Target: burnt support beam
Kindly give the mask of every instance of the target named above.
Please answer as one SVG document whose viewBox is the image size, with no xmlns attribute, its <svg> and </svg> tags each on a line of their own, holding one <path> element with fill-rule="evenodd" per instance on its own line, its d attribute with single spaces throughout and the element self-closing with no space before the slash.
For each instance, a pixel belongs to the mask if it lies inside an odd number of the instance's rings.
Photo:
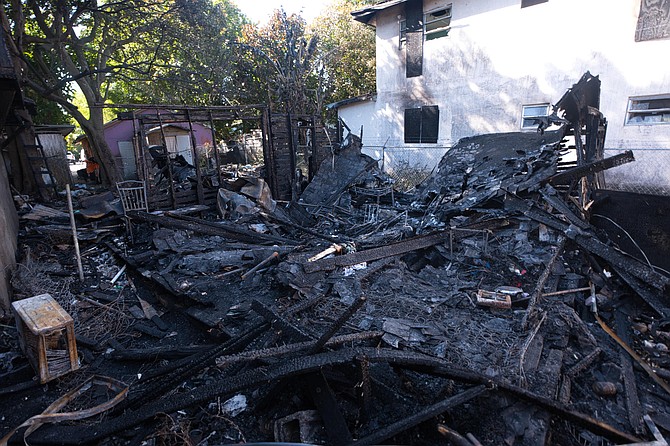
<svg viewBox="0 0 670 446">
<path fill-rule="evenodd" d="M 600 160 L 590 162 L 554 175 L 550 179 L 551 184 L 567 184 L 575 180 L 615 167 L 635 161 L 632 151 L 629 151 Z"/>
<path fill-rule="evenodd" d="M 325 344 L 356 312 L 366 301 L 366 297 L 361 296 L 352 303 L 335 322 L 334 321 L 327 330 L 314 344 L 310 350 L 310 354 L 320 351 Z"/>
<path fill-rule="evenodd" d="M 644 432 L 643 415 L 641 404 L 639 399 L 632 361 L 629 355 L 623 351 L 619 351 L 620 356 L 621 372 L 623 380 L 628 420 L 631 426 L 636 433 L 640 434 Z M 633 340 L 630 334 L 630 325 L 625 314 L 621 311 L 617 311 L 615 316 L 616 324 L 616 329 L 622 341 L 631 346 Z"/>
<path fill-rule="evenodd" d="M 226 355 L 216 358 L 216 365 L 221 368 L 243 362 L 250 362 L 258 360 L 266 360 L 275 357 L 281 356 L 294 355 L 306 352 L 312 347 L 314 341 L 305 341 L 276 347 L 268 348 L 257 350 L 253 350 L 231 355 Z M 366 331 L 358 333 L 350 334 L 334 337 L 325 344 L 326 347 L 331 348 L 344 344 L 379 339 L 383 336 L 384 331 Z"/>
<path fill-rule="evenodd" d="M 559 390 L 558 399 L 561 403 L 566 404 L 570 403 L 572 381 L 577 375 L 589 367 L 602 352 L 602 350 L 598 347 L 592 352 L 583 358 L 563 375 L 563 380 Z"/>
<path fill-rule="evenodd" d="M 94 429 L 82 430 L 80 426 L 45 426 L 32 434 L 33 442 L 43 444 L 82 444 L 91 443 L 115 433 L 129 429 L 155 417 L 159 413 L 169 413 L 188 407 L 210 401 L 217 396 L 227 396 L 265 383 L 316 371 L 326 366 L 332 366 L 350 363 L 358 358 L 364 357 L 371 362 L 385 362 L 396 365 L 423 369 L 434 375 L 443 376 L 463 382 L 482 384 L 491 383 L 491 378 L 472 371 L 457 368 L 443 360 L 423 354 L 380 348 L 357 348 L 287 359 L 278 363 L 245 372 L 223 377 L 214 383 L 202 386 L 184 393 L 167 395 L 159 400 L 144 404 L 136 410 L 128 411 L 117 417 L 108 419 L 97 424 Z M 616 442 L 639 443 L 639 439 L 587 415 L 573 411 L 555 401 L 500 381 L 495 381 L 495 387 L 512 395 L 538 405 L 567 420 L 576 423 L 597 434 Z M 481 393 L 479 385 L 469 391 Z M 461 399 L 471 395 L 461 395 Z"/>
<path fill-rule="evenodd" d="M 477 231 L 499 227 L 507 224 L 507 220 L 501 219 L 496 219 L 474 224 L 464 228 L 453 228 L 453 231 L 443 231 L 416 237 L 399 242 L 363 251 L 359 251 L 344 255 L 312 262 L 308 262 L 303 265 L 305 272 L 310 273 L 320 271 L 332 270 L 338 267 L 348 266 L 380 259 L 405 254 L 417 250 L 429 247 L 445 241 L 451 238 L 452 241 L 466 237 L 472 234 L 470 231 Z"/>
<path fill-rule="evenodd" d="M 537 283 L 535 288 L 531 296 L 526 315 L 524 317 L 522 325 L 526 330 L 528 327 L 529 321 L 533 319 L 534 315 L 537 310 L 536 308 L 538 301 L 542 296 L 545 284 L 551 273 L 553 271 L 554 265 L 565 249 L 566 238 L 561 236 L 559 239 L 558 244 L 554 253 L 545 268 Z"/>
<path fill-rule="evenodd" d="M 299 341 L 306 341 L 312 338 L 273 310 L 256 299 L 251 303 L 251 308 L 260 315 L 276 329 L 282 334 Z"/>
<path fill-rule="evenodd" d="M 352 437 L 345 420 L 340 410 L 334 393 L 321 371 L 307 376 L 307 382 L 313 401 L 323 420 L 325 429 L 328 437 L 328 444 L 335 446 L 345 445 L 352 441 Z"/>
<path fill-rule="evenodd" d="M 189 230 L 201 234 L 219 236 L 234 240 L 252 243 L 266 242 L 287 244 L 292 245 L 297 245 L 297 242 L 281 237 L 244 230 L 232 225 L 214 224 L 195 218 L 183 216 L 178 216 L 155 215 L 142 211 L 129 211 L 127 215 L 133 220 L 153 223 L 167 228 Z"/>
<path fill-rule="evenodd" d="M 423 422 L 435 417 L 452 408 L 470 401 L 486 392 L 487 389 L 485 385 L 478 385 L 449 398 L 428 407 L 412 416 L 403 419 L 349 444 L 352 446 L 361 446 L 378 444 L 415 426 Z"/>
</svg>

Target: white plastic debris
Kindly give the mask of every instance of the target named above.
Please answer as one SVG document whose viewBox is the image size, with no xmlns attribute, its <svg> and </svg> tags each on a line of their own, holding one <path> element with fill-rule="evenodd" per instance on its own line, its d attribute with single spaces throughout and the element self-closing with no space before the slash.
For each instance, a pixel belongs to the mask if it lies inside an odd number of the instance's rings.
<svg viewBox="0 0 670 446">
<path fill-rule="evenodd" d="M 344 268 L 344 276 L 347 277 L 352 275 L 358 270 L 363 270 L 367 268 L 367 262 L 361 262 L 363 263 L 356 264 L 352 266 Z"/>
<path fill-rule="evenodd" d="M 227 414 L 231 417 L 235 417 L 242 412 L 247 409 L 247 400 L 246 396 L 242 394 L 238 394 L 224 402 L 222 406 L 223 412 Z"/>
</svg>

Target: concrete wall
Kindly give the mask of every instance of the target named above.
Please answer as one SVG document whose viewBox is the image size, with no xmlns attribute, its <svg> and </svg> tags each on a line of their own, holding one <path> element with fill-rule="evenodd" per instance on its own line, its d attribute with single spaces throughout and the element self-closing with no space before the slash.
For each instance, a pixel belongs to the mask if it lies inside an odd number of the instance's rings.
<svg viewBox="0 0 670 446">
<path fill-rule="evenodd" d="M 670 49 L 670 39 L 634 42 L 641 0 L 620 0 L 615 6 L 608 0 L 555 0 L 522 9 L 519 0 L 424 0 L 424 13 L 452 4 L 451 29 L 448 36 L 424 42 L 423 76 L 405 78 L 405 47 L 399 48 L 399 20 L 405 16 L 403 4 L 381 11 L 375 19 L 377 31 L 377 100 L 372 112 L 368 114 L 369 104 L 356 105 L 349 108 L 362 107 L 366 113 L 360 121 L 366 125 L 363 141 L 364 147 L 381 147 L 389 136 L 388 148 L 448 148 L 463 137 L 483 133 L 516 131 L 520 129 L 522 104 L 553 103 L 588 70 L 602 80 L 601 109 L 609 122 L 605 149 L 613 153 L 623 149 L 636 149 L 641 152 L 661 149 L 670 150 L 670 124 L 644 125 L 624 125 L 629 96 L 670 94 L 670 70 L 664 60 Z M 404 108 L 438 104 L 440 112 L 438 144 L 404 144 Z M 665 181 L 670 188 L 670 161 L 664 166 L 647 165 L 648 181 Z M 355 110 L 346 110 L 347 115 L 355 115 Z M 357 126 L 357 122 L 347 122 L 353 128 Z"/>
<path fill-rule="evenodd" d="M 15 260 L 17 245 L 18 225 L 18 216 L 13 201 L 2 152 L 0 152 L 0 228 L 3 228 L 0 232 L 0 309 L 9 310 L 11 301 L 11 287 L 9 283 L 10 275 L 15 267 Z"/>
</svg>

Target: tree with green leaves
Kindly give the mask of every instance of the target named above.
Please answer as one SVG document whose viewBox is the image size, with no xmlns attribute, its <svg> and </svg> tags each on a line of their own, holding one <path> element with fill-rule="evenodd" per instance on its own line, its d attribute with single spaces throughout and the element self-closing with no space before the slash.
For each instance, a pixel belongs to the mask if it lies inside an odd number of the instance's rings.
<svg viewBox="0 0 670 446">
<path fill-rule="evenodd" d="M 318 90 L 320 93 L 319 106 L 351 97 L 376 92 L 375 29 L 355 21 L 351 15 L 352 11 L 375 3 L 375 0 L 333 0 L 326 13 L 316 18 L 308 30 L 311 35 L 319 35 L 319 57 L 321 61 Z"/>
<path fill-rule="evenodd" d="M 314 92 L 309 89 L 310 81 L 315 75 L 318 36 L 308 37 L 305 32 L 306 22 L 301 16 L 294 14 L 289 15 L 282 9 L 277 9 L 267 24 L 258 28 L 250 26 L 244 28 L 240 47 L 248 50 L 248 61 L 256 65 L 254 72 L 255 78 L 251 80 L 257 83 L 259 90 L 268 91 L 268 100 L 273 110 L 294 113 L 311 113 L 317 110 Z"/>
<path fill-rule="evenodd" d="M 319 17 L 309 27 L 300 15 L 289 15 L 281 9 L 276 10 L 268 23 L 260 28 L 245 26 L 242 41 L 243 47 L 250 49 L 246 71 L 250 83 L 256 85 L 256 91 L 267 91 L 267 100 L 274 110 L 296 113 L 322 113 L 325 104 L 358 95 L 375 91 L 375 33 L 373 29 L 354 21 L 350 13 L 354 10 L 375 2 L 372 0 L 334 0 L 327 9 L 327 13 Z"/>
<path fill-rule="evenodd" d="M 144 103 L 194 105 L 239 105 L 238 93 L 237 72 L 238 49 L 235 44 L 239 39 L 242 27 L 247 21 L 231 0 L 176 0 L 174 12 L 165 18 L 167 24 L 161 49 L 155 56 L 149 76 L 124 77 L 116 79 L 111 88 L 109 97 L 113 103 Z"/>
<path fill-rule="evenodd" d="M 34 93 L 58 104 L 77 121 L 89 140 L 93 154 L 99 161 L 104 179 L 110 183 L 119 180 L 119 170 L 104 138 L 102 105 L 107 102 L 112 91 L 118 93 L 115 99 L 142 97 L 129 88 L 123 97 L 118 86 L 146 83 L 155 92 L 169 84 L 174 86 L 172 92 L 185 85 L 196 86 L 202 90 L 189 93 L 190 97 L 183 97 L 184 102 L 202 94 L 204 89 L 211 95 L 220 94 L 213 86 L 215 77 L 222 86 L 220 73 L 215 71 L 216 59 L 205 60 L 212 55 L 211 49 L 193 48 L 198 42 L 210 42 L 213 36 L 204 34 L 203 28 L 212 34 L 217 30 L 237 27 L 241 21 L 239 11 L 227 0 L 220 0 L 217 7 L 207 0 L 23 0 L 11 0 L 9 5 L 0 7 L 0 18 L 11 40 L 11 52 L 22 59 L 23 82 Z M 72 103 L 74 83 L 84 96 L 89 110 L 88 117 Z M 205 16 L 212 19 L 204 28 L 198 24 Z M 235 18 L 231 24 L 226 13 Z M 183 81 L 175 86 L 177 78 Z"/>
</svg>

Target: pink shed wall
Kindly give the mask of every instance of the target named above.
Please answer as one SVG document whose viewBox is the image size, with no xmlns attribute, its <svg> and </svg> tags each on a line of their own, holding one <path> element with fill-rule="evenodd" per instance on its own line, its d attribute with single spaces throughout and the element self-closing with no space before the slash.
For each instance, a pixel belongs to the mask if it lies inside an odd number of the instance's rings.
<svg viewBox="0 0 670 446">
<path fill-rule="evenodd" d="M 110 121 L 105 127 L 105 139 L 113 156 L 118 157 L 120 156 L 118 144 L 119 141 L 132 141 L 133 137 L 133 122 L 129 120 Z M 197 146 L 201 146 L 207 144 L 212 145 L 212 135 L 210 129 L 198 123 L 193 123 L 193 129 L 195 136 Z M 177 123 L 174 125 L 188 129 L 188 123 Z"/>
</svg>

